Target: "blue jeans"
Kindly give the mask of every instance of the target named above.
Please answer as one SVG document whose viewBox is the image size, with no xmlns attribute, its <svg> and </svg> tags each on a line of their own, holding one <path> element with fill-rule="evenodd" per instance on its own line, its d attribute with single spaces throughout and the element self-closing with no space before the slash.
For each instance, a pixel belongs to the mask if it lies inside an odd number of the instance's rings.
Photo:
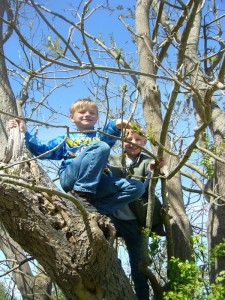
<svg viewBox="0 0 225 300">
<path fill-rule="evenodd" d="M 145 276 L 139 269 L 139 264 L 141 261 L 142 254 L 141 253 L 141 238 L 140 231 L 137 220 L 121 220 L 111 216 L 110 217 L 117 231 L 118 235 L 122 237 L 124 240 L 128 251 L 131 270 L 131 274 L 134 285 L 136 295 L 139 300 L 149 300 L 149 289 L 148 280 Z"/>
<path fill-rule="evenodd" d="M 71 163 L 60 173 L 60 182 L 63 189 L 67 192 L 74 190 L 91 193 L 93 194 L 91 204 L 96 207 L 99 212 L 103 214 L 108 214 L 113 212 L 125 205 L 139 198 L 145 191 L 144 184 L 137 180 L 112 177 L 105 174 L 103 172 L 107 164 L 110 151 L 109 145 L 102 141 L 98 141 L 92 143 L 88 146 L 76 157 L 71 159 Z"/>
</svg>

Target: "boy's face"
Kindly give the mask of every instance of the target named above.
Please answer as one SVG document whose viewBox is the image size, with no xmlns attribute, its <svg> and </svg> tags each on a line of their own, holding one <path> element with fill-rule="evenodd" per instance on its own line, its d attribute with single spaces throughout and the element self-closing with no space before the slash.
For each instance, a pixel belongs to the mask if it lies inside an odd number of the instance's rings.
<svg viewBox="0 0 225 300">
<path fill-rule="evenodd" d="M 125 142 L 124 143 L 124 149 L 128 157 L 136 157 L 141 152 L 141 148 L 135 145 L 133 145 L 128 142 L 127 141 L 131 141 L 130 142 L 134 143 L 143 147 L 146 145 L 147 141 L 145 137 L 140 135 L 136 133 L 131 130 L 127 130 L 126 133 L 126 139 L 128 140 Z"/>
<path fill-rule="evenodd" d="M 97 108 L 86 105 L 82 108 L 75 110 L 75 111 L 72 116 L 71 114 L 70 117 L 71 121 L 76 125 L 78 130 L 88 130 L 93 129 L 98 119 L 98 113 Z"/>
</svg>

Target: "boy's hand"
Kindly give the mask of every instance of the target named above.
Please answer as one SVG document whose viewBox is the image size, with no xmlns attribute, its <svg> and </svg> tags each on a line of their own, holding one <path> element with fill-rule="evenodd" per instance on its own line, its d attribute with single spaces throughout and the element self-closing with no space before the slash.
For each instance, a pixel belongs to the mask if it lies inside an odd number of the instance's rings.
<svg viewBox="0 0 225 300">
<path fill-rule="evenodd" d="M 150 168 L 150 170 L 154 170 L 155 168 L 160 169 L 165 165 L 165 162 L 163 158 L 157 163 L 153 160 L 151 161 L 149 166 Z"/>
<path fill-rule="evenodd" d="M 116 125 L 117 129 L 121 129 L 127 127 L 125 128 L 130 128 L 129 124 L 128 126 L 128 121 L 127 120 L 117 119 L 116 121 Z"/>
<path fill-rule="evenodd" d="M 13 118 L 15 119 L 10 119 L 7 124 L 7 127 L 10 129 L 16 127 L 20 126 L 19 127 L 19 129 L 21 132 L 25 132 L 26 130 L 25 122 L 22 120 L 18 118 Z"/>
</svg>

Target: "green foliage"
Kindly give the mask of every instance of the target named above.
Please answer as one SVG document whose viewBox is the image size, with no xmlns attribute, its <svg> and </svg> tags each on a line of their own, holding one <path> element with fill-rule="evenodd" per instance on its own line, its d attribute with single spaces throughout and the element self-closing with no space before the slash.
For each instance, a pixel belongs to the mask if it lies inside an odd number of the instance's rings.
<svg viewBox="0 0 225 300">
<path fill-rule="evenodd" d="M 197 259 L 200 263 L 200 261 L 204 262 L 206 259 L 208 251 L 206 243 L 203 242 L 203 238 L 205 241 L 206 237 L 204 235 L 198 234 L 191 237 L 191 241 L 194 251 L 194 258 L 197 262 Z"/>
<path fill-rule="evenodd" d="M 216 245 L 215 247 L 211 252 L 210 258 L 210 262 L 212 262 L 216 257 L 220 257 L 225 256 L 225 237 L 222 242 Z"/>
<path fill-rule="evenodd" d="M 147 236 L 149 236 L 151 231 L 150 229 L 146 227 L 147 228 L 142 227 L 142 232 Z"/>
<path fill-rule="evenodd" d="M 169 265 L 170 282 L 171 290 L 165 294 L 164 299 L 168 300 L 171 299 L 195 299 L 202 294 L 203 283 L 201 279 L 201 274 L 200 270 L 194 261 L 182 261 L 178 258 L 173 258 L 170 260 Z"/>
<path fill-rule="evenodd" d="M 156 140 L 155 135 L 153 129 L 153 128 L 151 125 L 148 129 L 147 133 L 147 137 L 150 142 L 152 145 L 156 145 Z"/>
<path fill-rule="evenodd" d="M 155 257 L 155 256 L 159 250 L 160 246 L 160 235 L 159 237 L 156 233 L 152 232 L 150 233 L 151 241 L 151 242 L 149 246 L 149 251 L 151 256 L 154 257 Z"/>
<path fill-rule="evenodd" d="M 120 60 L 122 54 L 122 50 L 121 49 L 117 49 L 117 55 L 116 60 Z"/>
<path fill-rule="evenodd" d="M 130 121 L 130 126 L 133 131 L 139 135 L 141 136 L 145 135 L 143 133 L 143 129 L 141 127 L 138 123 L 132 121 L 131 123 Z"/>
<path fill-rule="evenodd" d="M 191 241 L 193 246 L 195 250 L 195 260 L 191 261 L 182 261 L 178 258 L 172 258 L 169 262 L 169 278 L 170 290 L 164 293 L 164 298 L 162 299 L 169 300 L 179 299 L 186 300 L 220 300 L 224 299 L 225 291 L 225 271 L 220 272 L 215 281 L 215 283 L 210 285 L 208 281 L 208 270 L 207 265 L 198 266 L 202 259 L 203 262 L 207 261 L 207 248 L 204 243 L 201 235 L 197 235 L 192 237 Z M 222 243 L 218 244 L 212 251 L 211 260 L 216 257 L 225 255 L 225 238 Z"/>
<path fill-rule="evenodd" d="M 214 284 L 211 285 L 211 292 L 209 296 L 208 297 L 209 300 L 223 300 L 225 296 L 225 283 L 224 285 L 225 279 L 225 271 L 221 271 L 217 277 Z"/>
<path fill-rule="evenodd" d="M 225 148 L 225 140 L 224 138 L 221 144 L 222 148 Z"/>
<path fill-rule="evenodd" d="M 48 36 L 47 40 L 47 44 L 46 46 L 50 52 L 52 52 L 54 54 L 63 54 L 63 50 L 61 46 L 60 47 L 60 42 L 58 38 L 57 37 L 54 41 L 51 36 Z"/>
<path fill-rule="evenodd" d="M 202 162 L 201 160 L 200 165 L 204 167 L 205 169 L 205 173 L 207 177 L 208 178 L 209 178 L 213 175 L 214 171 L 214 163 L 212 161 L 210 156 L 206 154 L 203 154 L 202 158 Z"/>
<path fill-rule="evenodd" d="M 30 68 L 27 72 L 29 75 L 33 76 L 37 73 L 36 72 L 35 70 L 30 70 Z"/>
<path fill-rule="evenodd" d="M 4 283 L 0 282 L 0 299 L 3 300 L 11 300 L 15 299 L 13 297 L 9 295 L 9 292 L 7 292 L 7 288 L 5 287 Z"/>
<path fill-rule="evenodd" d="M 218 150 L 220 147 L 225 148 L 225 139 L 224 137 L 221 143 L 219 143 L 215 144 L 214 141 L 210 141 L 210 139 L 209 135 L 205 134 L 204 137 L 205 148 L 212 152 L 213 153 L 217 155 L 219 155 Z M 209 177 L 213 174 L 214 170 L 214 165 L 212 160 L 211 159 L 210 155 L 204 154 L 203 153 L 203 158 L 201 164 L 203 166 L 205 166 L 207 174 L 209 175 Z"/>
<path fill-rule="evenodd" d="M 203 153 L 202 156 L 202 160 L 199 164 L 205 168 L 205 173 L 207 177 L 208 178 L 209 178 L 213 175 L 214 171 L 214 162 L 211 158 L 211 156 L 205 153 Z M 204 138 L 205 148 L 210 151 L 216 154 L 216 151 L 217 147 L 210 139 L 209 135 L 205 133 Z"/>
<path fill-rule="evenodd" d="M 122 88 L 123 93 L 126 93 L 127 91 L 127 84 L 124 84 Z"/>
</svg>

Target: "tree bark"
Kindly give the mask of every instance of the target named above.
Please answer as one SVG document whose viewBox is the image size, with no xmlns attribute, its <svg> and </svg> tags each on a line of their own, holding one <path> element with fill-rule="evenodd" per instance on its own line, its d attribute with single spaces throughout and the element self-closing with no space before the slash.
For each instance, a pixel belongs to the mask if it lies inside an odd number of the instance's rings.
<svg viewBox="0 0 225 300">
<path fill-rule="evenodd" d="M 39 267 L 39 273 L 35 277 L 28 262 L 27 256 L 24 252 L 22 248 L 10 237 L 5 229 L 1 225 L 0 247 L 4 254 L 7 259 L 8 266 L 13 270 L 12 272 L 16 285 L 22 296 L 23 300 L 46 300 L 50 299 L 51 291 L 51 280 L 46 275 L 44 271 Z"/>
<path fill-rule="evenodd" d="M 47 272 L 52 279 L 61 288 L 67 299 L 107 299 L 136 299 L 121 266 L 118 261 L 115 250 L 107 239 L 107 221 L 104 216 L 96 215 L 90 215 L 86 218 L 82 218 L 72 203 L 65 201 L 56 197 L 49 197 L 45 198 L 41 193 L 37 193 L 7 184 L 1 184 L 0 189 L 0 207 L 1 215 L 0 219 L 13 239 L 19 243 L 25 250 L 37 259 Z"/>
<path fill-rule="evenodd" d="M 213 99 L 212 85 L 207 84 L 207 82 L 204 78 L 204 74 L 201 68 L 196 68 L 197 71 L 190 76 L 190 81 L 195 83 L 194 85 L 202 99 L 203 106 L 196 95 L 193 96 L 193 104 L 196 110 L 196 120 L 198 125 L 204 122 L 209 125 L 209 126 L 216 149 L 217 154 L 221 159 L 225 158 L 224 150 L 222 143 L 224 139 L 225 133 L 224 119 L 225 115 Z M 225 227 L 225 214 L 224 201 L 219 199 L 217 200 L 213 197 L 209 197 L 209 203 L 210 201 L 207 229 L 209 254 L 218 244 L 223 242 Z M 199 66 L 198 53 L 199 36 L 201 23 L 201 14 L 200 3 L 199 5 L 198 13 L 196 13 L 194 23 L 187 41 L 187 49 L 186 53 L 188 58 L 187 65 L 187 71 Z M 225 193 L 224 181 L 225 169 L 224 164 L 216 161 L 214 168 L 214 174 L 207 184 L 210 185 L 213 192 L 221 198 Z M 214 262 L 210 264 L 210 281 L 211 283 L 215 282 L 215 279 L 219 272 L 225 270 L 225 260 L 224 255 L 220 257 L 215 257 Z"/>
<path fill-rule="evenodd" d="M 16 114 L 17 111 L 15 99 L 8 79 L 6 67 L 4 58 L 3 39 L 3 21 L 2 19 L 6 9 L 6 0 L 2 0 L 1 2 L 0 0 L 0 79 L 1 77 L 0 84 L 0 99 L 4 99 L 4 101 L 1 101 L 1 109 L 6 112 L 13 113 L 11 114 Z M 7 142 L 8 135 L 6 129 L 6 122 L 9 118 L 8 116 L 0 114 L 0 149 L 1 149 L 0 154 L 0 160 L 1 162 L 4 156 L 4 150 L 6 146 Z"/>
<path fill-rule="evenodd" d="M 210 205 L 207 228 L 208 226 L 208 237 L 209 255 L 212 251 L 218 243 L 224 243 L 225 221 L 225 210 L 224 201 L 219 199 L 217 200 L 211 197 L 210 201 Z M 217 105 L 213 101 L 212 108 L 212 115 L 210 127 L 213 135 L 217 151 L 217 154 L 220 158 L 225 159 L 224 146 L 223 148 L 222 144 L 224 140 L 225 132 L 225 128 L 224 121 L 225 115 Z M 213 177 L 210 179 L 211 183 L 211 189 L 218 195 L 224 196 L 225 194 L 224 177 L 225 179 L 225 166 L 220 162 L 215 162 L 215 169 Z M 214 284 L 216 277 L 220 272 L 225 270 L 225 256 L 219 256 L 214 258 L 212 264 L 210 264 L 210 282 Z"/>
<path fill-rule="evenodd" d="M 186 214 L 183 202 L 183 198 L 180 177 L 179 173 L 174 178 L 170 179 L 167 183 L 169 204 L 171 208 L 170 210 L 172 230 L 173 244 L 177 246 L 174 247 L 174 253 L 175 257 L 178 257 L 183 260 L 187 259 L 191 259 L 192 251 L 190 240 L 191 230 L 189 220 Z M 156 58 L 152 55 L 152 42 L 150 37 L 149 20 L 149 9 L 152 1 L 144 0 L 140 0 L 136 2 L 136 33 L 138 36 L 139 68 L 141 72 L 155 75 L 156 68 L 155 67 Z M 159 89 L 155 79 L 150 77 L 140 76 L 138 87 L 140 91 L 143 103 L 143 107 L 147 128 L 151 129 L 152 133 L 159 142 L 163 124 L 161 112 L 161 98 Z M 165 153 L 164 154 L 164 158 L 168 166 L 172 158 Z M 168 142 L 166 142 L 168 147 L 170 147 Z M 175 164 L 174 160 L 173 164 Z"/>
</svg>

